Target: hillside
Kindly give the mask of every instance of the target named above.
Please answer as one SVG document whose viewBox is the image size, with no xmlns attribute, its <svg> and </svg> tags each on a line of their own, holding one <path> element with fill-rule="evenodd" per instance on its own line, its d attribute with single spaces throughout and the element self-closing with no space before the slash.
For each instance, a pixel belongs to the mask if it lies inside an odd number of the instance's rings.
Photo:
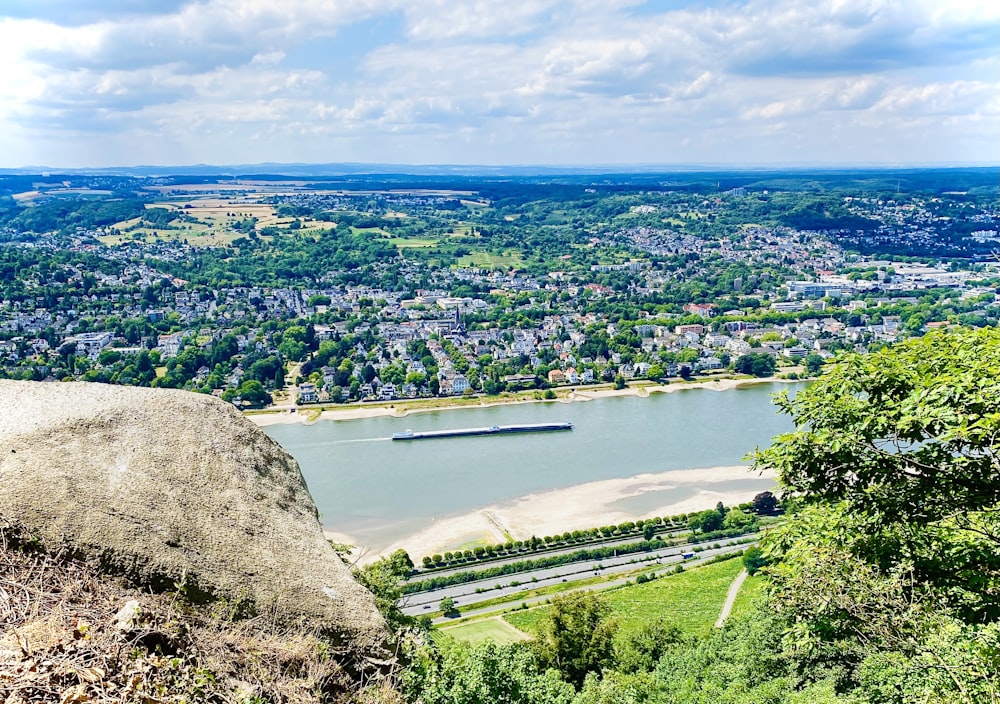
<svg viewBox="0 0 1000 704">
<path fill-rule="evenodd" d="M 335 647 L 317 628 L 280 626 L 269 614 L 254 616 L 240 610 L 240 605 L 225 600 L 198 607 L 173 588 L 157 594 L 101 572 L 92 565 L 63 554 L 50 555 L 13 542 L 7 529 L 0 529 L 0 658 L 0 701 L 10 704 L 29 702 L 141 702 L 145 704 L 176 704 L 180 702 L 299 703 L 341 701 L 391 701 L 392 691 L 377 681 L 366 688 L 351 666 L 349 650 Z"/>
</svg>

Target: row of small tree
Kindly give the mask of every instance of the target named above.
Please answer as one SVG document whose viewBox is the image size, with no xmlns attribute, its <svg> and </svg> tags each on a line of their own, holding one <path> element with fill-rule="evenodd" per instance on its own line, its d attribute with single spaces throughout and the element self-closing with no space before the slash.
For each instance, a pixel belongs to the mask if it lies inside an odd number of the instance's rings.
<svg viewBox="0 0 1000 704">
<path fill-rule="evenodd" d="M 657 517 L 638 522 L 627 521 L 617 525 L 611 525 L 588 529 L 571 531 L 551 536 L 538 537 L 534 536 L 526 540 L 512 540 L 504 543 L 485 546 L 478 546 L 473 549 L 426 556 L 422 558 L 423 568 L 429 569 L 551 549 L 568 545 L 593 542 L 615 537 L 625 537 L 633 535 L 641 535 L 647 540 L 651 539 L 656 533 L 673 528 L 682 528 L 687 518 L 687 513 L 667 518 Z"/>
<path fill-rule="evenodd" d="M 756 495 L 752 502 L 744 503 L 733 509 L 726 508 L 721 502 L 713 509 L 691 514 L 684 513 L 667 517 L 655 517 L 638 521 L 626 521 L 616 525 L 607 525 L 588 529 L 571 531 L 541 538 L 534 536 L 526 540 L 511 540 L 504 543 L 477 547 L 454 552 L 450 551 L 422 557 L 423 569 L 435 569 L 554 549 L 571 545 L 584 544 L 622 537 L 641 536 L 645 540 L 650 540 L 658 533 L 687 528 L 693 532 L 708 533 L 725 530 L 750 530 L 755 529 L 758 515 L 774 515 L 779 509 L 778 500 L 771 491 L 765 491 Z"/>
</svg>

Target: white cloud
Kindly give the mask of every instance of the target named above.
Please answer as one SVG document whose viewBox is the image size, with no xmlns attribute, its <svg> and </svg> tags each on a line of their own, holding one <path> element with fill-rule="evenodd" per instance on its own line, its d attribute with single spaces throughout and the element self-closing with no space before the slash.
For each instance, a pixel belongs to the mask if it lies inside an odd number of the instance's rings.
<svg viewBox="0 0 1000 704">
<path fill-rule="evenodd" d="M 540 0 L 532 2 L 501 0 L 465 0 L 459 3 L 452 0 L 425 0 L 409 4 L 406 8 L 409 36 L 422 41 L 436 41 L 453 39 L 461 37 L 466 39 L 498 36 L 515 37 L 537 30 L 549 22 L 549 13 L 561 4 L 555 0 Z"/>
<path fill-rule="evenodd" d="M 142 146 L 148 161 L 170 162 L 204 148 L 197 160 L 360 160 L 500 162 L 726 160 L 811 155 L 811 161 L 867 154 L 874 142 L 895 161 L 919 159 L 930 123 L 940 122 L 936 154 L 954 144 L 956 161 L 983 153 L 968 134 L 985 135 L 988 118 L 998 115 L 996 28 L 1000 4 L 965 1 L 944 5 L 926 0 L 752 1 L 714 6 L 697 3 L 669 12 L 635 14 L 639 0 L 471 0 L 467 2 L 380 0 L 297 0 L 204 0 L 153 13 L 102 17 L 89 5 L 90 23 L 63 27 L 42 19 L 0 19 L 0 58 L 6 70 L 0 86 L 0 132 L 31 136 L 30 146 L 2 152 L 1 158 L 63 164 L 67 135 L 91 137 L 94 151 L 71 150 L 81 158 L 95 153 L 105 163 L 133 163 L 136 135 L 160 137 Z M 373 35 L 354 32 L 365 21 L 382 21 Z"/>
<path fill-rule="evenodd" d="M 872 110 L 893 113 L 906 113 L 912 115 L 971 114 L 981 111 L 998 116 L 998 95 L 1000 95 L 1000 82 L 992 83 L 961 81 L 955 81 L 950 83 L 938 83 L 915 86 L 903 86 L 891 88 L 874 106 Z"/>
</svg>

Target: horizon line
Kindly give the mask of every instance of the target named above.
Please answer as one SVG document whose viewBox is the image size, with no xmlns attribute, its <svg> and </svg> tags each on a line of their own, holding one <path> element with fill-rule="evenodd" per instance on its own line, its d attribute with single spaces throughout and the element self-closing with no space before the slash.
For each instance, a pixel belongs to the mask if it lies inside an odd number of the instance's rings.
<svg viewBox="0 0 1000 704">
<path fill-rule="evenodd" d="M 161 170 L 178 175 L 187 170 L 204 170 L 208 169 L 260 171 L 267 168 L 292 168 L 299 170 L 314 168 L 372 168 L 381 170 L 392 169 L 394 173 L 406 175 L 405 169 L 428 170 L 448 170 L 500 172 L 507 170 L 523 172 L 532 170 L 547 171 L 614 173 L 622 172 L 643 173 L 678 172 L 689 170 L 754 171 L 783 171 L 799 169 L 812 169 L 832 171 L 961 168 L 1000 168 L 1000 162 L 873 162 L 867 163 L 817 162 L 812 161 L 734 164 L 723 162 L 674 162 L 579 163 L 497 164 L 412 163 L 347 161 L 336 162 L 266 162 L 218 164 L 205 163 L 183 164 L 143 164 L 100 166 L 62 166 L 28 165 L 13 167 L 0 167 L 0 173 L 22 172 L 32 174 L 44 172 L 56 173 L 95 171 Z"/>
</svg>

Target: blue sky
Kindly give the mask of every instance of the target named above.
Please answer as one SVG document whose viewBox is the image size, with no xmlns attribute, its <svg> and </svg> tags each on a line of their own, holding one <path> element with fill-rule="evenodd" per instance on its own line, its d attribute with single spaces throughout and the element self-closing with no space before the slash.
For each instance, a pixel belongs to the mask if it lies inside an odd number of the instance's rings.
<svg viewBox="0 0 1000 704">
<path fill-rule="evenodd" d="M 879 0 L 704 2 L 658 0 L 6 0 L 0 6 L 0 167 L 40 165 L 70 167 L 150 164 L 322 162 L 591 165 L 595 164 L 876 165 L 1000 163 L 1000 4 L 990 0 Z"/>
</svg>

